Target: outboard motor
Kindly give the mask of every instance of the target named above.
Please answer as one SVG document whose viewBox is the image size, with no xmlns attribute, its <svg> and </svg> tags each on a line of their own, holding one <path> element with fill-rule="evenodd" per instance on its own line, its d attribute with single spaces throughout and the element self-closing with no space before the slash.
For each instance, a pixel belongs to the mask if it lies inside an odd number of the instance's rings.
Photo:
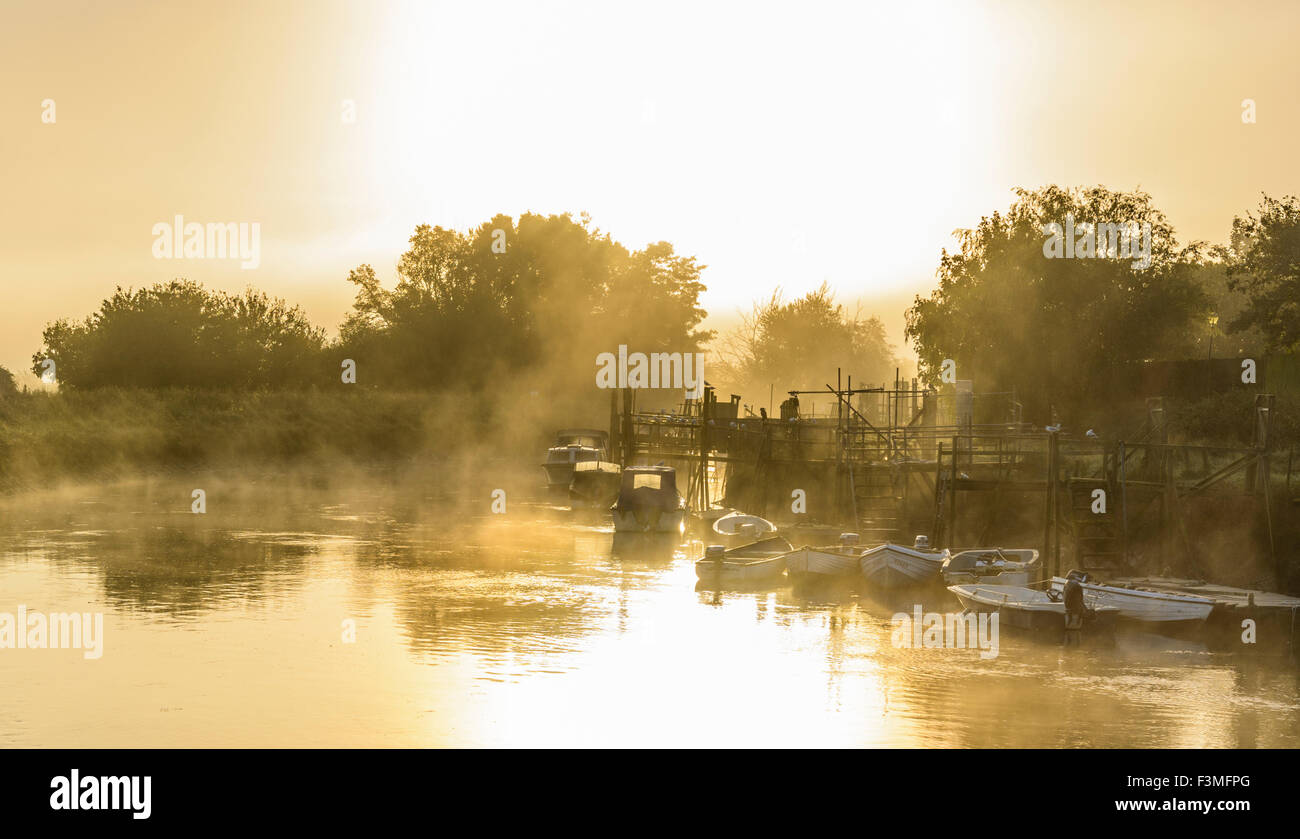
<svg viewBox="0 0 1300 839">
<path fill-rule="evenodd" d="M 928 535 L 920 534 L 915 537 L 913 549 L 920 551 L 930 551 L 930 545 Z"/>
<path fill-rule="evenodd" d="M 705 554 L 705 558 L 720 563 L 725 555 L 726 548 L 722 545 L 709 545 L 706 549 Z"/>
<path fill-rule="evenodd" d="M 854 532 L 847 532 L 841 534 L 839 538 L 840 545 L 846 547 L 856 546 L 859 542 L 859 534 Z"/>
</svg>

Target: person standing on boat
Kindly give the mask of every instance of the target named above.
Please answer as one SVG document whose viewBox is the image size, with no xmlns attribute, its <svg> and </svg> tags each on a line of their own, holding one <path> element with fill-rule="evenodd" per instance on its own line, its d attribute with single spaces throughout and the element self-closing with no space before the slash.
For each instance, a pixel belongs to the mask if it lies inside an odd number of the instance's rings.
<svg viewBox="0 0 1300 839">
<path fill-rule="evenodd" d="M 1083 625 L 1086 606 L 1084 602 L 1083 587 L 1075 575 L 1070 574 L 1063 588 L 1063 597 L 1065 609 L 1065 644 L 1070 645 L 1077 645 L 1079 641 L 1079 635 Z"/>
</svg>

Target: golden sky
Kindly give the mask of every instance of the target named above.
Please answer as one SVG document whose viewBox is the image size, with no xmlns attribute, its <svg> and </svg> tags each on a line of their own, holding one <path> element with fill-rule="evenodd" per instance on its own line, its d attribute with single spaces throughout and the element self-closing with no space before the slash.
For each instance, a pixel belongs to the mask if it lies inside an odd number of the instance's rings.
<svg viewBox="0 0 1300 839">
<path fill-rule="evenodd" d="M 369 261 L 385 281 L 418 223 L 466 227 L 499 212 L 589 212 L 595 225 L 632 248 L 664 238 L 707 264 L 705 306 L 723 321 L 778 285 L 795 295 L 828 280 L 846 301 L 863 298 L 901 344 L 902 309 L 912 294 L 929 290 L 941 247 L 952 245 L 951 233 L 1010 203 L 1014 186 L 1095 185 L 1149 191 L 1184 239 L 1224 240 L 1233 216 L 1256 206 L 1260 193 L 1300 193 L 1300 60 L 1294 45 L 1300 13 L 1296 2 L 999 2 L 995 3 L 505 2 L 482 3 L 302 2 L 145 3 L 0 0 L 0 144 L 5 200 L 0 203 L 0 365 L 26 372 L 48 320 L 88 315 L 117 284 L 136 287 L 183 276 L 235 292 L 250 284 L 298 303 L 332 333 L 351 302 L 348 270 Z M 179 214 L 198 222 L 259 222 L 261 265 L 248 271 L 232 260 L 156 260 L 152 227 Z M 1257 101 L 1257 124 L 1240 120 L 1245 97 Z M 55 123 L 42 122 L 45 99 L 55 100 Z M 355 103 L 355 123 L 342 120 L 345 99 Z"/>
</svg>

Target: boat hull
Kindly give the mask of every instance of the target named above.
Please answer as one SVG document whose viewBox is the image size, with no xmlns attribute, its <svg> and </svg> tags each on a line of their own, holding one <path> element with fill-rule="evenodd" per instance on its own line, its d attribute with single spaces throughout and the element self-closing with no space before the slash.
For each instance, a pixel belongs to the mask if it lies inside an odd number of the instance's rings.
<svg viewBox="0 0 1300 839">
<path fill-rule="evenodd" d="M 613 521 L 616 532 L 654 533 L 683 533 L 686 513 L 685 509 L 667 510 L 656 509 L 622 510 L 615 508 L 613 512 Z"/>
<path fill-rule="evenodd" d="M 721 559 L 705 558 L 698 560 L 695 564 L 697 576 L 700 580 L 728 584 L 751 584 L 771 581 L 782 577 L 786 569 L 785 557 L 781 555 L 761 558 L 725 558 Z"/>
<path fill-rule="evenodd" d="M 1000 625 L 1031 631 L 1064 632 L 1066 628 L 1065 605 L 1060 601 L 1053 601 L 1042 591 L 1017 586 L 977 585 L 950 585 L 949 590 L 956 596 L 966 610 L 979 614 L 998 614 Z M 1085 613 L 1084 629 L 1103 630 L 1113 628 L 1118 612 L 1113 608 L 1104 607 Z"/>
<path fill-rule="evenodd" d="M 928 585 L 939 581 L 943 564 L 950 554 L 946 551 L 936 553 L 922 552 L 896 545 L 886 544 L 869 550 L 862 554 L 859 564 L 861 574 L 871 587 L 883 589 L 895 589 Z"/>
<path fill-rule="evenodd" d="M 1035 581 L 1036 573 L 1032 574 L 1028 571 L 1012 571 L 993 575 L 981 574 L 973 572 L 943 572 L 944 585 L 967 585 L 983 583 L 1017 586 L 1026 586 L 1030 583 Z"/>
<path fill-rule="evenodd" d="M 1168 628 L 1183 626 L 1193 626 L 1204 622 L 1209 616 L 1213 608 L 1213 601 L 1192 595 L 1126 589 L 1084 582 L 1083 586 L 1085 601 L 1090 606 L 1110 606 L 1117 610 L 1120 619 L 1133 622 L 1158 625 Z M 1052 581 L 1052 589 L 1062 591 L 1066 580 L 1055 576 Z"/>
<path fill-rule="evenodd" d="M 829 548 L 813 548 L 804 546 L 785 555 L 785 567 L 792 580 L 810 582 L 852 579 L 858 569 L 858 551 Z"/>
</svg>

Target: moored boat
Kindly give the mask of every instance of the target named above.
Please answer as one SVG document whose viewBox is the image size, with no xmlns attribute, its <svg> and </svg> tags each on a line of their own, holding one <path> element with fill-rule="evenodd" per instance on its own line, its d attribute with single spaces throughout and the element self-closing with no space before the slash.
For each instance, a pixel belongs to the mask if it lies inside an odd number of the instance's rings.
<svg viewBox="0 0 1300 839">
<path fill-rule="evenodd" d="M 603 461 L 587 461 L 574 464 L 573 474 L 569 487 L 570 504 L 574 508 L 589 508 L 606 509 L 617 497 L 621 484 L 621 467 L 615 463 Z"/>
<path fill-rule="evenodd" d="M 557 433 L 555 445 L 548 449 L 546 459 L 542 466 L 547 476 L 547 487 L 553 492 L 567 492 L 570 488 L 577 463 L 608 462 L 608 433 L 599 430 L 587 429 L 567 429 Z"/>
<path fill-rule="evenodd" d="M 787 574 L 796 582 L 809 582 L 852 579 L 858 570 L 858 564 L 862 551 L 857 545 L 858 537 L 856 533 L 841 534 L 839 546 L 813 547 L 805 546 L 790 552 L 785 557 Z"/>
<path fill-rule="evenodd" d="M 621 486 L 617 500 L 611 509 L 616 532 L 653 532 L 681 534 L 684 530 L 686 503 L 676 488 L 674 468 L 666 466 L 630 466 L 622 470 Z"/>
<path fill-rule="evenodd" d="M 1153 591 L 1105 585 L 1093 580 L 1085 573 L 1072 570 L 1066 578 L 1052 577 L 1051 590 L 1058 592 L 1062 591 L 1069 577 L 1077 579 L 1083 587 L 1085 602 L 1090 606 L 1106 606 L 1116 609 L 1121 619 L 1165 626 L 1188 625 L 1199 624 L 1208 618 L 1214 606 L 1213 600 L 1195 595 L 1162 591 Z"/>
<path fill-rule="evenodd" d="M 868 550 L 861 555 L 859 565 L 861 573 L 871 587 L 879 589 L 896 589 L 925 585 L 939 580 L 943 565 L 950 555 L 949 550 L 937 551 L 929 550 L 928 537 L 917 535 L 913 548 L 887 543 Z"/>
<path fill-rule="evenodd" d="M 734 536 L 746 533 L 753 533 L 758 536 L 769 533 L 774 533 L 777 529 L 773 523 L 760 517 L 737 512 L 732 512 L 717 519 L 713 524 L 712 529 L 716 534 L 726 536 Z"/>
<path fill-rule="evenodd" d="M 749 584 L 770 581 L 782 576 L 786 567 L 786 556 L 791 550 L 791 545 L 783 538 L 773 537 L 727 550 L 721 545 L 708 546 L 705 557 L 696 561 L 695 566 L 698 579 L 723 584 Z"/>
<path fill-rule="evenodd" d="M 941 572 L 946 586 L 976 583 L 1024 586 L 1037 581 L 1040 570 L 1039 553 L 1032 549 L 985 548 L 964 551 L 954 554 L 942 563 Z"/>
<path fill-rule="evenodd" d="M 1062 597 L 1055 597 L 1047 591 L 1025 587 L 977 583 L 947 587 L 968 611 L 977 613 L 998 614 L 1000 624 L 1028 630 L 1064 631 L 1066 626 L 1065 604 Z M 1111 606 L 1098 605 L 1084 613 L 1084 628 L 1105 628 L 1113 625 L 1119 611 Z"/>
</svg>

